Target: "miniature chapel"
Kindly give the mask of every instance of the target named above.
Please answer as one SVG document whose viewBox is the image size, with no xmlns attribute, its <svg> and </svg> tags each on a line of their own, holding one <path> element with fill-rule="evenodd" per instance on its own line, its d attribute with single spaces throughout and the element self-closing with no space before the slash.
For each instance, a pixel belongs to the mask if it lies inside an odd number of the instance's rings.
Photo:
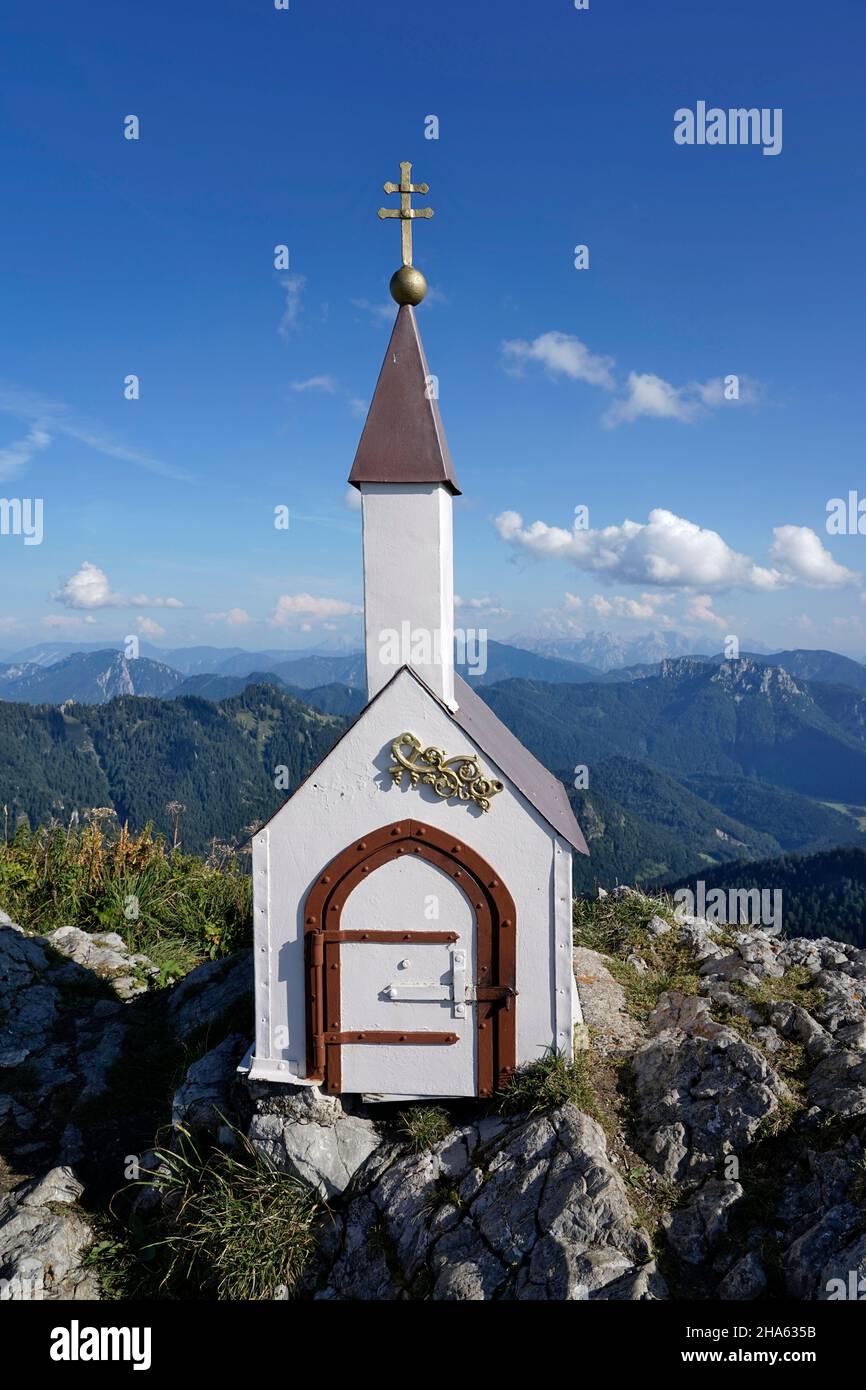
<svg viewBox="0 0 866 1390">
<path fill-rule="evenodd" d="M 570 1060 L 580 1011 L 572 967 L 572 852 L 588 853 L 563 786 L 525 749 L 454 669 L 452 506 L 458 486 L 414 313 L 427 287 L 412 261 L 412 219 L 433 214 L 412 206 L 411 194 L 429 192 L 403 163 L 400 183 L 385 183 L 385 192 L 400 194 L 400 207 L 378 214 L 401 219 L 403 263 L 390 282 L 398 313 L 348 481 L 361 497 L 367 704 L 338 742 L 253 839 L 255 1003 L 255 1044 L 249 1064 L 250 1078 L 321 1087 L 326 1094 L 354 1093 L 381 1100 L 492 1095 L 516 1067 L 555 1051 Z M 412 643 L 405 665 L 395 664 L 393 635 L 408 633 L 428 639 Z"/>
</svg>

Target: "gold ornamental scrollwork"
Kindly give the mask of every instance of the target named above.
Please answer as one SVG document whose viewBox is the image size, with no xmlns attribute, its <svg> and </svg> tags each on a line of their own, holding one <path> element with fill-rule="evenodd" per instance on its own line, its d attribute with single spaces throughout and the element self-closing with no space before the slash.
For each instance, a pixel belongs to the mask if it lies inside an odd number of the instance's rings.
<svg viewBox="0 0 866 1390">
<path fill-rule="evenodd" d="M 412 785 L 423 784 L 431 786 L 437 796 L 443 799 L 457 798 L 462 801 L 472 801 L 484 812 L 489 811 L 492 797 L 503 790 L 503 782 L 485 776 L 477 759 L 470 755 L 460 755 L 448 758 L 443 750 L 433 747 L 423 747 L 420 739 L 409 732 L 404 732 L 391 743 L 391 752 L 395 761 L 389 770 L 395 784 L 400 787 L 404 774 L 408 773 Z"/>
</svg>

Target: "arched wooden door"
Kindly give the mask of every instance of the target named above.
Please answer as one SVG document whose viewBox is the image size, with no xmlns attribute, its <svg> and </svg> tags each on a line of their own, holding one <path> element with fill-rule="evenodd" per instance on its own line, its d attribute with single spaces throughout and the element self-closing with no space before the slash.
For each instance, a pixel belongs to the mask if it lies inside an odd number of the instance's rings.
<svg viewBox="0 0 866 1390">
<path fill-rule="evenodd" d="M 513 899 L 495 869 L 458 839 L 418 820 L 404 820 L 379 829 L 353 842 L 329 863 L 308 895 L 305 906 L 307 1074 L 329 1093 L 361 1090 L 387 1094 L 491 1095 L 516 1066 L 516 913 Z M 425 902 L 434 901 L 438 913 L 428 929 Z"/>
</svg>

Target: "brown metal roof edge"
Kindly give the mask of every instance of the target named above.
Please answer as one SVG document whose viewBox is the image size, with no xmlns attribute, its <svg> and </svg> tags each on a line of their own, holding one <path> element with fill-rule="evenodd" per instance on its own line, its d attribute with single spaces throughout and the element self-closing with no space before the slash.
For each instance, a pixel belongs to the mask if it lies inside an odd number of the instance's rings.
<svg viewBox="0 0 866 1390">
<path fill-rule="evenodd" d="M 486 754 L 518 788 L 548 823 L 578 852 L 588 856 L 589 850 L 568 798 L 564 785 L 529 751 L 469 684 L 456 671 L 454 677 L 458 709 L 454 711 L 443 706 L 463 730 L 480 745 Z"/>
<path fill-rule="evenodd" d="M 455 686 L 462 705 L 452 710 L 410 665 L 403 665 L 351 721 L 341 735 L 292 792 L 255 833 L 265 829 L 316 773 L 372 706 L 403 671 L 408 672 L 450 718 L 470 737 L 476 741 L 486 755 L 521 792 L 554 830 L 578 852 L 588 856 L 589 850 L 562 783 L 532 755 L 475 691 L 455 672 Z"/>
</svg>

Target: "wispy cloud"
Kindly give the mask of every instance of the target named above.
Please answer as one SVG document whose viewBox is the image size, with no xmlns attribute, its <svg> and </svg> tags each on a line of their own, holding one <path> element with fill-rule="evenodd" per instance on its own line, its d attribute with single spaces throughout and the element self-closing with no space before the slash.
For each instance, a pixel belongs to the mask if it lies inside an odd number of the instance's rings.
<svg viewBox="0 0 866 1390">
<path fill-rule="evenodd" d="M 5 475 L 4 469 L 11 471 L 26 465 L 37 451 L 48 446 L 56 436 L 61 435 L 83 444 L 106 457 L 129 463 L 175 481 L 193 482 L 192 475 L 128 445 L 97 425 L 80 417 L 65 402 L 49 399 L 29 390 L 0 382 L 0 411 L 26 421 L 31 425 L 28 436 L 0 452 L 0 477 Z"/>
<path fill-rule="evenodd" d="M 0 478 L 6 478 L 11 476 L 29 463 L 32 457 L 51 443 L 52 435 L 36 422 L 24 437 L 0 450 Z"/>
<path fill-rule="evenodd" d="M 294 625 L 300 620 L 307 619 L 320 620 L 359 614 L 364 610 L 357 605 L 336 598 L 312 595 L 308 593 L 279 596 L 274 613 L 270 620 L 271 625 L 277 627 L 286 627 Z"/>
<path fill-rule="evenodd" d="M 353 307 L 367 314 L 375 321 L 389 321 L 394 317 L 395 307 L 392 301 L 386 301 L 375 303 L 363 298 L 351 300 Z"/>
<path fill-rule="evenodd" d="M 503 353 L 515 372 L 519 372 L 528 361 L 540 363 L 552 377 L 561 376 L 614 390 L 615 382 L 612 372 L 614 358 L 593 354 L 579 338 L 557 331 L 549 331 L 531 341 L 510 339 L 502 344 Z"/>
<path fill-rule="evenodd" d="M 87 625 L 92 625 L 97 621 L 91 616 L 80 617 L 69 615 L 56 615 L 52 614 L 41 618 L 40 625 L 48 631 L 67 631 L 72 632 L 79 631 Z"/>
<path fill-rule="evenodd" d="M 325 374 L 290 383 L 291 389 L 296 392 L 322 392 L 328 394 L 334 394 L 337 389 L 337 383 L 332 376 Z"/>
<path fill-rule="evenodd" d="M 642 417 L 677 420 L 682 423 L 692 423 L 710 410 L 726 404 L 754 404 L 760 396 L 760 386 L 748 378 L 739 378 L 737 382 L 737 397 L 729 399 L 725 394 L 725 380 L 719 377 L 703 382 L 692 382 L 678 388 L 655 374 L 630 372 L 624 394 L 614 401 L 603 417 L 604 426 L 613 427 L 622 423 L 630 423 Z"/>
<path fill-rule="evenodd" d="M 285 338 L 296 327 L 301 311 L 302 293 L 306 284 L 306 277 L 295 274 L 287 276 L 280 280 L 280 285 L 285 293 L 285 302 L 282 316 L 278 325 L 278 333 Z"/>
<path fill-rule="evenodd" d="M 511 616 L 510 611 L 500 605 L 499 601 L 488 595 L 466 598 L 454 595 L 454 605 L 456 609 L 469 611 L 480 617 L 499 617 L 503 618 Z"/>
</svg>

